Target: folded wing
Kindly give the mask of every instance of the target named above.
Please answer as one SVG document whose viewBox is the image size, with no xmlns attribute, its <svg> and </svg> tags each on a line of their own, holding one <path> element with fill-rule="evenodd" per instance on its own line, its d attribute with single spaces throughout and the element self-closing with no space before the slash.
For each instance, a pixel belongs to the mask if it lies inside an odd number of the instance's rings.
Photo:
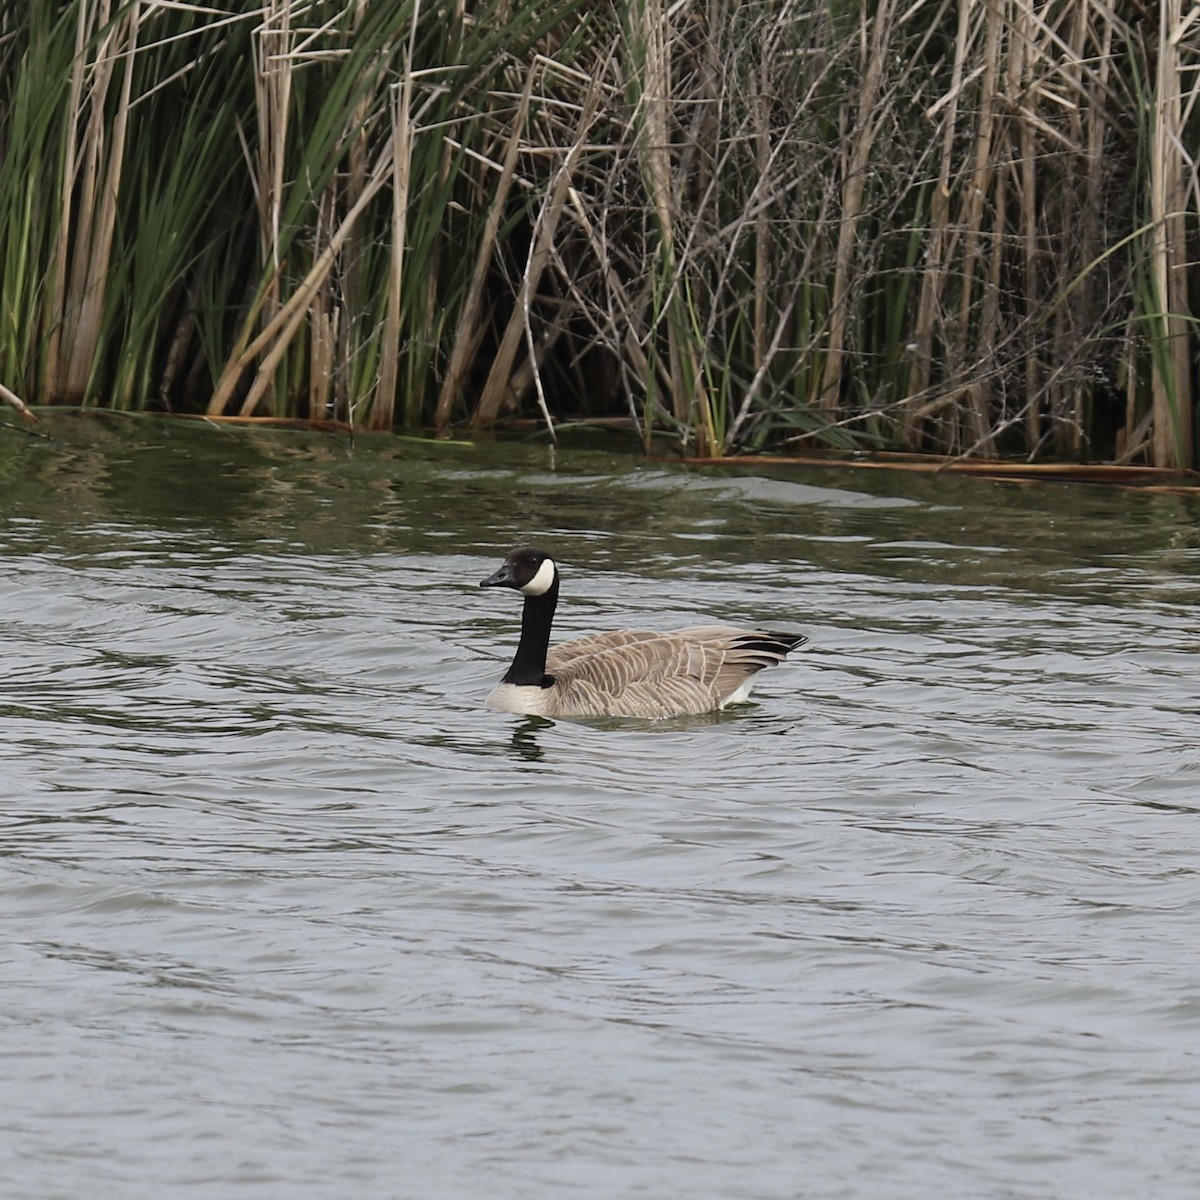
<svg viewBox="0 0 1200 1200">
<path fill-rule="evenodd" d="M 551 649 L 547 661 L 547 672 L 555 677 L 557 716 L 593 714 L 654 718 L 708 712 L 735 699 L 744 699 L 754 673 L 779 662 L 806 639 L 799 636 L 713 625 L 663 632 L 628 630 L 580 638 Z"/>
</svg>

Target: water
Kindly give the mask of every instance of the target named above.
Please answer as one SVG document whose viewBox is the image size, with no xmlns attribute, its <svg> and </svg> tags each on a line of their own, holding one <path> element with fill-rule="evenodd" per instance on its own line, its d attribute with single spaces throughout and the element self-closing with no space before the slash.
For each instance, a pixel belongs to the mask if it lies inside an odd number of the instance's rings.
<svg viewBox="0 0 1200 1200">
<path fill-rule="evenodd" d="M 1200 547 L 1195 502 L 1177 497 L 836 473 L 700 476 L 598 450 L 440 446 L 221 430 L 173 423 L 61 419 L 44 442 L 0 429 L 0 913 L 0 1164 L 6 1196 L 36 1199 L 423 1197 L 1040 1198 L 1193 1197 L 1200 1159 L 1200 763 L 1196 682 Z M 747 619 L 809 634 L 813 645 L 761 679 L 753 707 L 659 726 L 537 722 L 488 713 L 481 704 L 516 636 L 516 598 L 476 587 L 512 544 L 533 537 L 559 552 L 566 579 L 558 630 Z"/>
</svg>

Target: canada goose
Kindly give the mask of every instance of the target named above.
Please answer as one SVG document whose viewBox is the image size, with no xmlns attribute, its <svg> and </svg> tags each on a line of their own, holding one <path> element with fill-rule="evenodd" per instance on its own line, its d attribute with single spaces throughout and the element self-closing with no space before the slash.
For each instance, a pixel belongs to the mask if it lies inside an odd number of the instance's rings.
<svg viewBox="0 0 1200 1200">
<path fill-rule="evenodd" d="M 548 717 L 617 716 L 658 719 L 710 712 L 747 699 L 757 671 L 777 663 L 807 640 L 804 636 L 718 626 L 701 626 L 666 632 L 623 630 L 586 636 L 549 649 L 550 630 L 559 594 L 559 572 L 553 559 L 544 551 L 522 546 L 510 552 L 499 569 L 480 583 L 481 587 L 511 587 L 525 595 L 521 637 L 511 667 L 488 697 L 488 706 L 499 711 Z"/>
</svg>

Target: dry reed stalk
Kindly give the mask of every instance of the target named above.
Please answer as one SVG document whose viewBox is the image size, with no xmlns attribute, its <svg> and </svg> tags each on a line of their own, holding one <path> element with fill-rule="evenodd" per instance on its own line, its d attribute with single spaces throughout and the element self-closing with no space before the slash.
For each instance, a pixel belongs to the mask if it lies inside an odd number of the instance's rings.
<svg viewBox="0 0 1200 1200">
<path fill-rule="evenodd" d="M 1125 404 L 1125 416 L 1123 428 L 1118 430 L 1116 439 L 1117 461 L 1121 461 L 1126 453 L 1130 456 L 1123 461 L 1129 461 L 1136 452 L 1133 447 L 1135 426 L 1137 417 L 1138 384 L 1137 375 L 1138 339 L 1135 332 L 1133 319 L 1126 322 L 1123 340 L 1123 350 L 1118 366 L 1118 382 L 1123 384 Z"/>
<path fill-rule="evenodd" d="M 728 452 L 751 417 L 754 403 L 759 396 L 763 380 L 780 350 L 785 338 L 794 332 L 794 314 L 798 294 L 794 291 L 776 315 L 775 327 L 770 341 L 754 374 L 744 392 L 736 414 L 727 427 L 722 452 Z M 811 274 L 818 250 L 818 243 L 814 238 L 808 245 L 796 271 L 797 278 L 805 279 Z M 822 228 L 828 221 L 828 207 L 832 202 L 832 193 L 825 193 L 815 224 Z M 806 358 L 815 352 L 816 334 L 804 349 Z"/>
<path fill-rule="evenodd" d="M 420 12 L 420 0 L 415 0 L 401 83 L 392 89 L 391 126 L 393 154 L 392 204 L 388 272 L 388 290 L 382 338 L 380 374 L 367 426 L 373 429 L 388 429 L 394 424 L 399 371 L 399 346 L 402 324 L 404 261 L 412 161 L 412 106 L 415 39 Z"/>
<path fill-rule="evenodd" d="M 291 26 L 292 0 L 267 0 L 263 8 L 263 20 L 253 34 L 254 84 L 258 124 L 257 152 L 254 177 L 255 194 L 259 209 L 259 234 L 263 260 L 274 268 L 274 277 L 264 304 L 265 315 L 268 320 L 273 316 L 277 300 L 278 275 L 282 259 L 280 223 L 285 191 L 284 183 L 293 73 L 293 36 Z"/>
<path fill-rule="evenodd" d="M 308 360 L 309 364 L 308 417 L 314 417 L 347 412 L 347 407 L 340 402 L 336 381 L 339 346 L 338 328 L 341 312 L 328 276 L 307 307 L 309 330 Z M 327 239 L 336 217 L 337 196 L 332 189 L 327 188 L 316 204 L 316 222 L 313 241 L 315 246 L 321 246 Z"/>
<path fill-rule="evenodd" d="M 1001 285 L 1004 269 L 1004 250 L 1008 243 L 1008 195 L 1013 166 L 1002 143 L 1009 122 L 1001 118 L 992 138 L 991 163 L 991 221 L 988 231 L 990 245 L 983 289 L 983 303 L 979 311 L 979 356 L 993 365 L 1001 358 Z M 1005 46 L 1003 33 L 1013 36 L 1009 5 L 1012 0 L 995 0 L 988 7 L 988 30 L 984 41 L 998 37 L 995 88 L 1000 88 L 1001 79 L 1006 77 L 1004 54 L 1013 54 Z M 973 397 L 977 413 L 989 427 L 991 419 L 991 402 L 995 400 L 995 388 L 990 383 Z M 978 448 L 985 451 L 994 448 L 995 440 L 990 431 Z M 997 109 L 1008 108 L 1002 97 L 994 103 Z"/>
<path fill-rule="evenodd" d="M 198 306 L 198 300 L 196 280 L 192 279 L 184 290 L 183 314 L 175 325 L 159 384 L 158 397 L 164 408 L 169 411 L 171 407 L 170 399 L 177 380 L 183 373 L 190 347 L 196 332 L 195 312 Z"/>
<path fill-rule="evenodd" d="M 89 112 L 82 138 L 83 177 L 64 179 L 64 208 L 58 236 L 62 289 L 55 292 L 57 336 L 51 341 L 51 396 L 80 404 L 85 399 L 97 353 L 104 315 L 131 101 L 141 0 L 134 0 L 106 32 L 91 65 L 84 62 L 87 31 L 110 23 L 111 6 L 106 0 L 95 10 L 81 3 L 77 39 L 79 50 L 71 85 L 71 141 L 81 112 L 84 79 L 89 78 L 86 100 Z M 121 87 L 112 115 L 105 112 L 116 64 L 122 65 Z M 77 220 L 71 229 L 72 200 L 68 192 L 77 185 Z M 67 251 L 64 241 L 71 236 L 74 242 L 69 275 L 66 270 Z M 68 152 L 70 165 L 76 164 L 74 148 Z"/>
<path fill-rule="evenodd" d="M 483 227 L 471 281 L 461 309 L 452 342 L 451 356 L 435 408 L 434 427 L 443 431 L 449 423 L 454 404 L 460 395 L 482 332 L 479 319 L 483 304 L 483 293 L 490 262 L 495 251 L 497 235 L 514 179 L 528 116 L 533 89 L 539 66 L 536 62 L 530 64 L 525 73 L 525 81 L 509 133 L 502 162 L 489 164 L 497 173 L 497 182 Z"/>
<path fill-rule="evenodd" d="M 1082 149 L 1091 144 L 1084 126 L 1084 105 L 1095 98 L 1085 82 L 1085 57 L 1092 32 L 1087 7 L 1080 5 L 1070 15 L 1061 74 L 1073 96 L 1068 115 L 1071 141 Z M 1060 452 L 1079 454 L 1083 448 L 1085 413 L 1084 389 L 1078 378 L 1071 378 L 1057 391 L 1061 393 L 1050 405 L 1060 418 L 1055 431 L 1056 446 Z M 1082 262 L 1091 263 L 1099 195 L 1085 187 L 1081 202 L 1077 186 L 1063 191 L 1065 211 L 1064 228 L 1077 230 Z M 1092 272 L 1088 270 L 1079 292 L 1079 316 L 1070 315 L 1065 304 L 1056 311 L 1054 333 L 1055 359 L 1069 362 L 1075 355 L 1076 330 L 1079 324 L 1089 325 L 1094 286 Z M 1093 180 L 1090 164 L 1081 174 L 1088 184 Z M 1089 124 L 1095 124 L 1095 114 L 1088 104 Z M 1077 179 L 1077 170 L 1070 175 Z"/>
<path fill-rule="evenodd" d="M 441 286 L 446 234 L 440 224 L 433 236 L 433 246 L 425 258 L 427 266 L 417 335 L 424 344 L 431 345 L 440 340 L 439 333 L 442 322 Z M 464 35 L 466 0 L 454 0 L 448 15 L 448 26 L 445 37 L 448 45 L 459 45 Z M 444 189 L 451 174 L 455 149 L 452 138 L 443 138 L 441 156 L 437 176 L 437 191 Z M 410 397 L 406 403 L 406 415 L 417 416 L 409 409 L 416 397 Z M 453 404 L 454 396 L 450 393 L 449 404 Z M 433 424 L 437 427 L 436 411 Z M 416 424 L 416 420 L 409 420 L 409 424 Z M 449 419 L 449 407 L 445 420 Z"/>
<path fill-rule="evenodd" d="M 759 377 L 765 370 L 767 347 L 767 311 L 770 264 L 769 260 L 771 233 L 767 205 L 760 203 L 754 225 L 753 326 L 753 364 L 755 376 Z M 753 129 L 756 167 L 761 180 L 766 177 L 771 158 L 770 124 L 770 82 L 767 72 L 766 56 L 759 65 L 758 89 L 752 99 Z"/>
<path fill-rule="evenodd" d="M 1159 352 L 1153 356 L 1152 388 L 1153 430 L 1153 460 L 1156 466 L 1190 466 L 1193 456 L 1192 410 L 1194 406 L 1190 378 L 1190 357 L 1185 319 L 1188 309 L 1186 266 L 1188 262 L 1184 180 L 1185 165 L 1183 107 L 1181 88 L 1181 40 L 1185 31 L 1181 0 L 1161 0 L 1153 115 L 1153 133 L 1150 178 L 1150 217 L 1154 227 L 1150 251 L 1153 288 L 1159 312 L 1154 315 Z M 1198 13 L 1192 8 L 1189 24 Z"/>
<path fill-rule="evenodd" d="M 36 416 L 16 393 L 0 382 L 0 400 L 7 404 L 20 414 L 25 419 L 32 422 L 37 420 Z"/>
<path fill-rule="evenodd" d="M 1040 174 L 1055 181 L 1053 194 L 1047 196 L 1041 218 L 1044 260 L 1050 261 L 1060 275 L 1075 274 L 1080 280 L 1073 305 L 1052 305 L 1053 319 L 1045 357 L 1046 379 L 1044 391 L 1054 447 L 1057 453 L 1078 453 L 1083 449 L 1085 410 L 1084 386 L 1077 367 L 1081 342 L 1095 323 L 1090 312 L 1094 278 L 1087 250 L 1088 232 L 1102 208 L 1103 196 L 1089 193 L 1086 185 L 1093 175 L 1085 158 L 1090 141 L 1084 117 L 1091 123 L 1097 116 L 1090 106 L 1095 92 L 1089 87 L 1094 68 L 1094 31 L 1090 4 L 1078 4 L 1061 8 L 1052 24 L 1050 10 L 1041 12 L 1042 49 L 1041 78 L 1034 91 L 1051 115 L 1057 109 L 1058 121 L 1054 124 L 1055 140 L 1041 164 Z"/>
<path fill-rule="evenodd" d="M 921 422 L 916 401 L 928 391 L 932 377 L 935 334 L 946 305 L 945 295 L 948 273 L 949 244 L 953 233 L 950 223 L 951 179 L 955 138 L 958 124 L 958 111 L 970 38 L 970 19 L 973 0 L 960 0 L 949 89 L 925 114 L 931 118 L 942 110 L 942 134 L 938 177 L 933 189 L 930 217 L 930 232 L 915 319 L 913 360 L 904 412 L 904 444 L 911 449 L 921 440 Z M 956 375 L 959 364 L 952 361 L 949 372 Z"/>
<path fill-rule="evenodd" d="M 1147 408 L 1139 421 L 1137 417 L 1140 395 L 1138 361 L 1143 351 L 1143 339 L 1136 331 L 1132 319 L 1127 325 L 1125 340 L 1125 351 L 1121 364 L 1125 394 L 1125 427 L 1117 432 L 1115 464 L 1125 465 L 1144 455 L 1150 447 L 1153 428 L 1154 411 L 1152 406 Z"/>
<path fill-rule="evenodd" d="M 507 396 L 520 394 L 514 387 L 513 367 L 522 337 L 528 335 L 530 380 L 538 388 L 540 401 L 553 437 L 553 429 L 540 389 L 536 350 L 529 321 L 529 308 L 551 256 L 557 228 L 578 162 L 599 106 L 601 91 L 598 76 L 588 90 L 575 132 L 535 225 L 526 264 L 519 287 L 514 307 L 501 338 L 471 421 L 472 428 L 486 427 L 494 423 Z"/>
<path fill-rule="evenodd" d="M 336 408 L 353 423 L 352 368 L 361 332 L 357 320 L 363 296 L 361 236 L 357 226 L 348 236 L 338 256 L 337 288 L 330 288 L 331 300 L 339 315 L 335 325 L 336 347 L 334 386 Z M 326 190 L 338 207 L 354 204 L 366 186 L 368 175 L 368 151 L 367 124 L 372 102 L 371 82 L 378 66 L 368 60 L 361 68 L 359 94 L 349 113 L 345 128 L 346 171 L 331 174 Z M 354 43 L 360 30 L 367 11 L 367 0 L 354 0 L 349 8 L 347 40 Z"/>
<path fill-rule="evenodd" d="M 207 411 L 209 415 L 221 415 L 229 404 L 244 371 L 261 352 L 266 353 L 241 409 L 242 415 L 251 415 L 272 381 L 273 373 L 302 323 L 313 297 L 324 283 L 342 246 L 362 214 L 390 176 L 392 144 L 388 143 L 377 159 L 361 196 L 346 213 L 298 287 L 252 340 L 247 336 L 257 320 L 259 309 L 256 304 L 248 316 L 239 339 L 244 348 L 225 365 L 214 389 Z"/>
<path fill-rule="evenodd" d="M 1033 0 L 1016 0 L 1016 16 L 1009 60 L 1009 101 L 1017 115 L 1019 230 L 1022 251 L 1023 305 L 1028 326 L 1031 330 L 1036 319 L 1038 298 L 1037 150 L 1032 109 L 1031 84 L 1033 73 L 1035 17 L 1029 6 Z M 1025 349 L 1024 395 L 1026 439 L 1031 452 L 1041 442 L 1041 420 L 1038 355 L 1030 343 Z"/>
<path fill-rule="evenodd" d="M 829 411 L 838 408 L 844 367 L 844 351 L 850 312 L 851 283 L 859 224 L 863 217 L 864 198 L 870 159 L 883 113 L 878 110 L 891 34 L 894 0 L 880 0 L 872 12 L 870 6 L 864 6 L 859 27 L 859 71 L 861 82 L 855 126 L 850 135 L 850 152 L 844 159 L 841 213 L 835 259 L 826 353 L 819 403 L 820 408 Z"/>
<path fill-rule="evenodd" d="M 326 303 L 315 302 L 309 309 L 309 351 L 308 414 L 310 418 L 323 417 L 332 410 L 336 412 L 336 402 L 333 395 L 334 366 L 337 342 L 337 332 L 336 328 L 339 310 L 333 309 Z"/>
<path fill-rule="evenodd" d="M 701 375 L 694 347 L 687 333 L 688 326 L 678 285 L 682 271 L 675 249 L 676 237 L 671 175 L 672 150 L 669 126 L 671 79 L 669 13 L 661 0 L 639 0 L 637 32 L 641 59 L 638 75 L 640 130 L 638 157 L 658 231 L 657 261 L 652 269 L 657 272 L 661 299 L 656 305 L 658 319 L 665 319 L 669 372 L 666 383 L 675 420 L 686 429 L 694 406 L 700 399 Z M 702 422 L 697 437 L 712 441 L 711 422 Z M 648 406 L 654 392 L 654 379 L 644 379 Z"/>
<path fill-rule="evenodd" d="M 74 215 L 74 196 L 79 174 L 80 148 L 78 144 L 80 123 L 82 119 L 84 77 L 87 71 L 86 49 L 91 22 L 88 16 L 93 10 L 85 0 L 80 0 L 77 9 L 73 62 L 68 92 L 61 187 L 59 199 L 59 221 L 52 252 L 51 288 L 48 303 L 47 390 L 52 398 L 59 397 L 64 363 L 62 346 L 68 299 L 67 292 L 68 268 L 72 238 L 78 244 L 86 234 L 86 224 L 91 218 L 86 210 L 76 219 Z M 90 152 L 82 156 L 90 159 Z"/>
<path fill-rule="evenodd" d="M 964 366 L 970 357 L 969 342 L 975 337 L 977 361 L 992 362 L 988 344 L 983 340 L 981 328 L 974 327 L 972 321 L 975 276 L 983 257 L 981 238 L 985 203 L 994 181 L 994 140 L 1005 0 L 993 0 L 985 6 L 984 23 L 983 72 L 979 83 L 978 122 L 974 139 L 974 161 L 964 200 L 961 221 L 965 229 L 963 241 L 963 271 L 952 362 Z M 967 401 L 968 438 L 984 455 L 990 451 L 989 425 L 990 391 L 986 379 L 979 377 L 968 386 Z M 985 291 L 992 285 L 985 270 L 979 270 Z"/>
<path fill-rule="evenodd" d="M 1104 154 L 1106 145 L 1113 136 L 1104 101 L 1110 91 L 1113 66 L 1113 48 L 1117 24 L 1106 11 L 1101 16 L 1103 23 L 1101 35 L 1095 41 L 1099 61 L 1088 77 L 1087 180 L 1082 247 L 1084 264 L 1094 263 L 1100 252 L 1104 235 L 1099 213 L 1104 177 Z M 1083 302 L 1086 320 L 1092 320 L 1097 308 L 1096 294 L 1098 290 L 1089 273 Z M 1086 423 L 1087 392 L 1081 387 L 1077 410 L 1078 421 L 1082 431 Z"/>
<path fill-rule="evenodd" d="M 569 187 L 570 212 L 583 232 L 589 247 L 600 266 L 608 304 L 599 305 L 600 314 L 596 324 L 597 335 L 612 351 L 619 362 L 628 364 L 634 378 L 642 382 L 643 387 L 653 368 L 639 339 L 638 332 L 642 327 L 645 303 L 630 299 L 625 283 L 576 189 Z M 629 396 L 631 417 L 639 429 L 645 451 L 649 454 L 653 429 L 651 415 L 647 412 L 643 420 Z M 592 307 L 585 303 L 575 280 L 568 272 L 562 272 L 568 292 L 579 297 L 581 310 L 590 311 Z"/>
</svg>

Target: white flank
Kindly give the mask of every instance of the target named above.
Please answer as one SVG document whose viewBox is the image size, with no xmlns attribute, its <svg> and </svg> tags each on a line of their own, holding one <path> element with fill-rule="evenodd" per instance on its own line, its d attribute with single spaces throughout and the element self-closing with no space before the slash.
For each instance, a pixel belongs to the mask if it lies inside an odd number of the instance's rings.
<svg viewBox="0 0 1200 1200">
<path fill-rule="evenodd" d="M 556 573 L 555 561 L 547 557 L 543 561 L 537 572 L 531 580 L 519 589 L 524 595 L 534 597 L 540 596 L 546 593 L 553 584 Z"/>
<path fill-rule="evenodd" d="M 753 676 L 746 680 L 720 703 L 720 708 L 724 709 L 727 705 L 742 703 L 746 702 L 756 681 Z"/>
<path fill-rule="evenodd" d="M 537 686 L 525 686 L 502 683 L 495 686 L 486 703 L 491 710 L 521 715 L 543 715 L 545 708 L 548 690 Z"/>
</svg>

